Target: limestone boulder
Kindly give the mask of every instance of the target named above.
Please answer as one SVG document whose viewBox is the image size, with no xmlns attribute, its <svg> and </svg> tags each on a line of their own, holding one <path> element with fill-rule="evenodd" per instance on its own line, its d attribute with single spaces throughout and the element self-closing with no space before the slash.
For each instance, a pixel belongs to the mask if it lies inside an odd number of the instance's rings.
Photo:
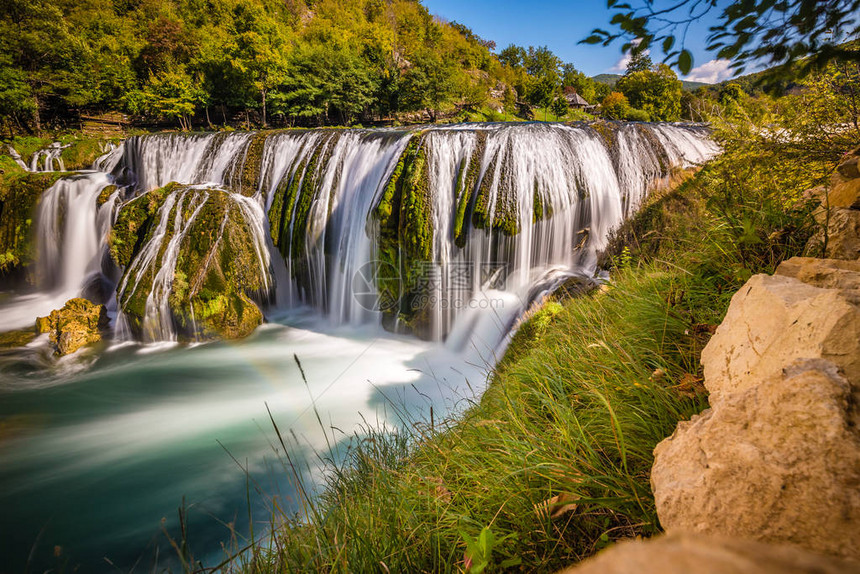
<svg viewBox="0 0 860 574">
<path fill-rule="evenodd" d="M 794 545 L 827 554 L 860 560 L 860 384 L 860 262 L 795 258 L 784 263 L 774 276 L 756 275 L 734 296 L 725 319 L 702 354 L 706 388 L 710 391 L 711 409 L 678 426 L 674 434 L 656 446 L 651 480 L 661 524 L 670 532 L 688 531 Z"/>
<path fill-rule="evenodd" d="M 751 278 L 735 295 L 724 320 L 702 353 L 705 383 L 710 393 L 710 402 L 713 407 L 728 393 L 744 391 L 767 379 L 780 375 L 784 367 L 798 359 L 821 358 L 832 361 L 851 381 L 860 382 L 860 271 L 856 262 L 802 258 L 795 258 L 783 264 L 774 276 L 758 275 Z"/>
<path fill-rule="evenodd" d="M 819 195 L 823 207 L 816 214 L 816 219 L 823 225 L 822 229 L 811 238 L 807 247 L 808 253 L 836 259 L 860 260 L 860 171 L 857 166 L 860 161 L 860 146 L 844 158 L 831 177 L 829 191 L 825 187 Z"/>
<path fill-rule="evenodd" d="M 670 535 L 647 540 L 633 540 L 619 543 L 605 550 L 593 558 L 565 571 L 564 574 L 805 574 L 860 574 L 860 564 L 814 554 L 792 547 L 772 545 L 730 538 L 708 537 L 689 535 Z"/>
<path fill-rule="evenodd" d="M 102 333 L 108 326 L 109 322 L 104 305 L 95 304 L 83 298 L 75 298 L 67 302 L 62 309 L 52 311 L 48 317 L 37 318 L 35 328 L 36 332 L 41 333 L 47 332 L 55 355 L 64 356 L 75 352 L 85 346 L 102 340 Z"/>
</svg>

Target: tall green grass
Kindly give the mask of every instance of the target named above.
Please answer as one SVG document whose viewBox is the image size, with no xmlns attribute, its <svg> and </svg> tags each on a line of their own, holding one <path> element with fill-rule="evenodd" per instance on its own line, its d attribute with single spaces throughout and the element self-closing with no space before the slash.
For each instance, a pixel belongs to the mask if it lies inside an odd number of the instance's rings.
<svg viewBox="0 0 860 574">
<path fill-rule="evenodd" d="M 479 559 L 491 565 L 520 564 L 527 570 L 557 568 L 591 554 L 614 539 L 653 534 L 659 530 L 649 483 L 653 446 L 671 433 L 677 421 L 700 411 L 706 403 L 698 382 L 698 354 L 704 341 L 697 326 L 697 302 L 686 275 L 652 268 L 619 270 L 610 287 L 533 314 L 526 322 L 542 324 L 538 329 L 523 328 L 513 342 L 513 352 L 522 352 L 518 360 L 502 364 L 481 400 L 459 418 L 434 428 L 416 424 L 395 435 L 368 428 L 355 442 L 346 462 L 329 469 L 325 486 L 317 498 L 305 497 L 302 511 L 296 516 L 279 515 L 274 519 L 275 537 L 245 554 L 243 567 L 249 572 L 313 571 L 456 572 L 466 567 L 468 542 L 484 535 L 486 551 Z"/>
<path fill-rule="evenodd" d="M 821 182 L 827 173 L 826 165 L 789 163 L 774 150 L 725 145 L 727 153 L 681 185 L 653 196 L 638 214 L 617 232 L 605 262 L 612 270 L 612 282 L 589 294 L 561 302 L 549 300 L 525 317 L 480 401 L 456 418 L 435 425 L 406 420 L 401 433 L 384 433 L 370 426 L 357 434 L 345 461 L 330 466 L 318 496 L 302 491 L 300 512 L 293 514 L 275 510 L 266 542 L 248 542 L 248 550 L 231 558 L 230 566 L 249 572 L 450 572 L 492 570 L 552 571 L 588 556 L 615 540 L 660 532 L 649 476 L 655 445 L 672 433 L 677 423 L 707 407 L 699 362 L 702 348 L 727 309 L 731 296 L 752 273 L 771 272 L 782 259 L 802 253 L 815 224 L 802 190 Z M 286 467 L 301 484 L 301 473 L 287 462 Z"/>
</svg>

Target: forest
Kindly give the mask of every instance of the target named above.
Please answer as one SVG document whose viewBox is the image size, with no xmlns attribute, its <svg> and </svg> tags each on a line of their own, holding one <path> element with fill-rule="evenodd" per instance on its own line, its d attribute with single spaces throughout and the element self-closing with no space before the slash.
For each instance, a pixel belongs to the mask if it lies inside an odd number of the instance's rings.
<svg viewBox="0 0 860 574">
<path fill-rule="evenodd" d="M 600 104 L 610 95 L 611 87 L 594 81 L 545 47 L 509 46 L 497 52 L 495 42 L 479 37 L 466 26 L 434 16 L 417 0 L 289 0 L 285 3 L 266 0 L 91 0 L 84 1 L 4 0 L 0 20 L 0 112 L 6 133 L 39 133 L 44 129 L 78 129 L 82 117 L 121 112 L 121 123 L 162 128 L 277 127 L 435 122 L 439 120 L 479 120 L 534 119 L 536 108 L 544 110 L 536 119 L 584 119 L 590 117 L 580 110 L 570 110 L 564 94 L 574 90 L 590 104 Z M 606 103 L 608 118 L 643 120 L 678 120 L 682 115 L 680 81 L 667 66 L 655 66 L 645 57 L 637 60 Z"/>
</svg>

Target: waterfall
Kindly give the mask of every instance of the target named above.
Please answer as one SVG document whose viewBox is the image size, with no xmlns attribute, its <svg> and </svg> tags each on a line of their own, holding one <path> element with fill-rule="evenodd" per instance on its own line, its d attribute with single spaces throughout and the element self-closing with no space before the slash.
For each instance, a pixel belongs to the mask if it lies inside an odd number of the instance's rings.
<svg viewBox="0 0 860 574">
<path fill-rule="evenodd" d="M 312 307 L 334 324 L 377 325 L 459 345 L 484 343 L 492 349 L 533 299 L 573 275 L 594 275 L 598 253 L 605 247 L 611 230 L 638 209 L 648 192 L 674 169 L 703 163 L 719 151 L 703 126 L 676 124 L 473 124 L 413 129 L 301 130 L 267 133 L 162 134 L 132 137 L 97 160 L 93 173 L 62 179 L 44 194 L 38 217 L 38 263 L 41 287 L 79 292 L 100 268 L 115 210 L 140 195 L 174 182 L 187 186 L 172 193 L 160 208 L 155 229 L 117 287 L 120 300 L 136 291 L 142 273 L 156 275 L 147 297 L 143 336 L 148 341 L 177 339 L 167 305 L 182 241 L 213 188 L 230 194 L 251 235 L 260 269 L 265 269 L 266 289 L 275 288 L 274 304 L 280 308 Z M 119 186 L 102 207 L 97 207 L 97 196 L 110 183 Z"/>
<path fill-rule="evenodd" d="M 96 172 L 60 179 L 43 194 L 36 220 L 37 238 L 38 284 L 45 289 L 57 288 L 66 292 L 78 290 L 88 275 L 101 269 L 100 257 L 110 225 L 107 213 L 111 210 L 112 204 L 101 210 L 97 204 L 97 199 L 102 190 L 110 184 L 108 174 Z"/>
<path fill-rule="evenodd" d="M 161 134 L 131 138 L 122 146 L 122 157 L 114 167 L 114 173 L 136 190 L 142 192 L 153 190 L 171 182 L 186 183 L 208 183 L 223 184 L 231 180 L 240 168 L 253 134 L 245 131 L 227 134 L 217 133 L 186 135 Z"/>
</svg>

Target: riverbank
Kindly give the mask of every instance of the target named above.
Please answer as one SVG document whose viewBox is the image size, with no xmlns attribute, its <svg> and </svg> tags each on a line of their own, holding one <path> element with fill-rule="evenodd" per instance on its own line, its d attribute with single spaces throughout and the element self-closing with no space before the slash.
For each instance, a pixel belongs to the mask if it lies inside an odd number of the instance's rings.
<svg viewBox="0 0 860 574">
<path fill-rule="evenodd" d="M 612 281 L 588 295 L 545 304 L 522 324 L 481 399 L 456 420 L 414 422 L 409 432 L 392 435 L 373 432 L 355 442 L 347 463 L 330 469 L 324 491 L 297 516 L 275 515 L 276 535 L 265 545 L 253 547 L 235 560 L 254 571 L 462 571 L 485 564 L 548 571 L 588 557 L 616 540 L 660 533 L 649 481 L 653 447 L 674 430 L 676 424 L 706 407 L 699 354 L 725 313 L 732 295 L 753 273 L 771 273 L 782 260 L 801 253 L 817 226 L 811 214 L 816 204 L 803 193 L 823 181 L 839 157 L 805 161 L 774 146 L 752 147 L 736 135 L 723 130 L 718 135 L 726 153 L 669 193 L 653 195 L 645 207 L 617 232 L 608 252 Z"/>
</svg>

